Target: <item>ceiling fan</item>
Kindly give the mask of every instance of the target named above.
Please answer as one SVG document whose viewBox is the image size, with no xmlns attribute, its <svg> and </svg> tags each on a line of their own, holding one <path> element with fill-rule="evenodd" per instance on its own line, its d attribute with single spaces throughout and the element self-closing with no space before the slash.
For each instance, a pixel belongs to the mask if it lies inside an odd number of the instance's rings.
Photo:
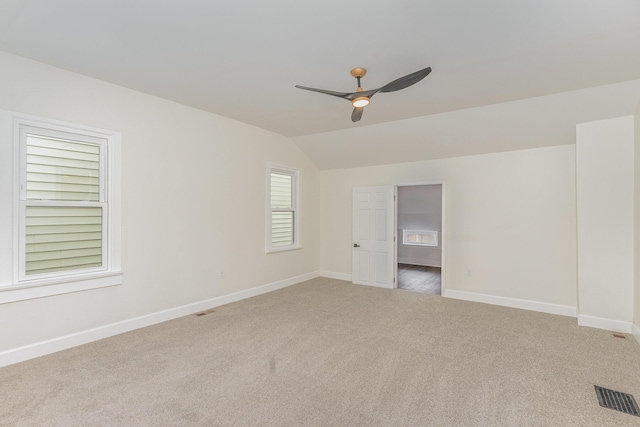
<svg viewBox="0 0 640 427">
<path fill-rule="evenodd" d="M 404 89 L 415 84 L 424 78 L 432 71 L 430 66 L 423 69 L 399 78 L 377 89 L 364 91 L 361 86 L 361 78 L 364 77 L 367 71 L 363 68 L 355 68 L 350 71 L 351 75 L 357 79 L 358 86 L 356 92 L 348 93 L 338 92 L 296 85 L 296 88 L 322 93 L 349 100 L 351 101 L 354 108 L 351 117 L 352 122 L 356 122 L 361 119 L 364 107 L 369 105 L 371 97 L 377 93 L 392 92 Z"/>
</svg>

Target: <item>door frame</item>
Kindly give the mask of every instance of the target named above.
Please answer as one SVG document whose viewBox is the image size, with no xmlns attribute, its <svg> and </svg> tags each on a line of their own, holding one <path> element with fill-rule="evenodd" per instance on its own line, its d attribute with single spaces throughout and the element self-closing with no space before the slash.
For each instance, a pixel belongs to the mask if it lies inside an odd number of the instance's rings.
<svg viewBox="0 0 640 427">
<path fill-rule="evenodd" d="M 394 288 L 397 288 L 398 276 L 398 252 L 397 248 L 399 243 L 397 232 L 398 228 L 397 220 L 398 214 L 398 187 L 415 186 L 441 185 L 442 189 L 441 194 L 441 216 L 442 220 L 441 225 L 442 230 L 439 238 L 441 254 L 441 296 L 445 297 L 446 285 L 446 242 L 449 238 L 446 225 L 446 185 L 445 181 L 432 181 L 430 182 L 408 183 L 394 184 L 394 210 L 393 214 L 394 228 L 394 238 L 395 242 L 394 251 L 394 270 L 393 274 L 394 280 Z"/>
</svg>

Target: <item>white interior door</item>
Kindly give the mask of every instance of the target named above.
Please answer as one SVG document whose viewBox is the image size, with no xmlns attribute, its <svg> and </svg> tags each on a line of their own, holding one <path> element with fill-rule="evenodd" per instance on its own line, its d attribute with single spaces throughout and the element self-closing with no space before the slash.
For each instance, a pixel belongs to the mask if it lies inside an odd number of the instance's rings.
<svg viewBox="0 0 640 427">
<path fill-rule="evenodd" d="M 395 248 L 394 239 L 394 203 L 395 187 L 391 186 L 381 187 L 356 187 L 353 191 L 353 246 L 352 269 L 352 283 L 389 288 L 394 288 L 394 252 Z"/>
</svg>

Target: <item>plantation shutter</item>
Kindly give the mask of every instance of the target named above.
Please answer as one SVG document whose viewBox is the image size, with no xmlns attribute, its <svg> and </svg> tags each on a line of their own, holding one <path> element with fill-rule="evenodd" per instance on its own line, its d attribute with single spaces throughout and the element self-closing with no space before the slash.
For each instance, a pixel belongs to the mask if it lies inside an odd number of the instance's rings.
<svg viewBox="0 0 640 427">
<path fill-rule="evenodd" d="M 272 247 L 278 247 L 292 245 L 294 242 L 294 225 L 295 221 L 294 196 L 294 177 L 290 174 L 275 172 L 271 172 L 271 201 L 272 219 L 271 244 Z"/>
<path fill-rule="evenodd" d="M 101 198 L 101 144 L 88 143 L 33 134 L 26 134 L 26 191 L 24 241 L 25 245 L 24 274 L 29 275 L 99 267 L 103 266 L 103 242 L 104 208 Z"/>
</svg>

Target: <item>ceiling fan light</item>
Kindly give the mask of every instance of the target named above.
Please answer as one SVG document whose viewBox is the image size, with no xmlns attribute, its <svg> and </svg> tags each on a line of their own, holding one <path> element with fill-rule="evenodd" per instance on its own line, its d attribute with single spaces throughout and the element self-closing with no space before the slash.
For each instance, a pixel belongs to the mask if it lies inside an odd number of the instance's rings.
<svg viewBox="0 0 640 427">
<path fill-rule="evenodd" d="M 370 102 L 369 97 L 364 96 L 362 97 L 358 97 L 352 100 L 352 103 L 353 107 L 360 108 L 358 107 L 363 107 L 367 106 Z"/>
</svg>

